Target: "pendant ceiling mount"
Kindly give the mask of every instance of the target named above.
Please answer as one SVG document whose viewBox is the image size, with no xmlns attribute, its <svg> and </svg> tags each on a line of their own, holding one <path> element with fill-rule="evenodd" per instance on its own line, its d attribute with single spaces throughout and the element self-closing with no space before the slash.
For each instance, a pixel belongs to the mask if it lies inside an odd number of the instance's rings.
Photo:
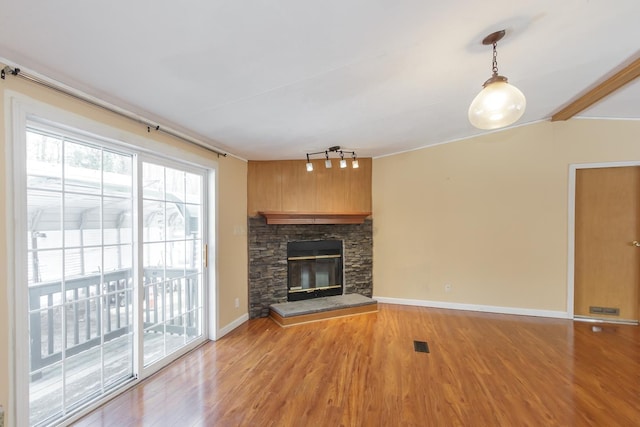
<svg viewBox="0 0 640 427">
<path fill-rule="evenodd" d="M 496 43 L 502 39 L 505 35 L 506 34 L 505 30 L 501 30 L 495 32 L 488 35 L 482 40 L 482 44 L 485 45 L 492 45 Z"/>
</svg>

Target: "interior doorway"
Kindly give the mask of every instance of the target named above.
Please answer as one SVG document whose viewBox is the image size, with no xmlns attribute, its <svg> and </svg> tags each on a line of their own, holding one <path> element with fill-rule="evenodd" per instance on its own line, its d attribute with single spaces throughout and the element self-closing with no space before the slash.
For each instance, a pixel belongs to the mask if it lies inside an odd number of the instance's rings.
<svg viewBox="0 0 640 427">
<path fill-rule="evenodd" d="M 640 166 L 575 168 L 574 260 L 573 271 L 574 276 L 573 301 L 573 310 L 574 318 L 622 322 L 638 324 L 640 305 Z"/>
</svg>

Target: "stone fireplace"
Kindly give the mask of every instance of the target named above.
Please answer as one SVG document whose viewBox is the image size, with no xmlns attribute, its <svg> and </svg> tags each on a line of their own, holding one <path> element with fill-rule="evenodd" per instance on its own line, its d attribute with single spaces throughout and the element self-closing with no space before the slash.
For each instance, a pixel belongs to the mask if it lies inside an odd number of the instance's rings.
<svg viewBox="0 0 640 427">
<path fill-rule="evenodd" d="M 357 293 L 368 297 L 372 297 L 372 219 L 367 219 L 361 224 L 267 224 L 266 219 L 262 216 L 248 218 L 249 264 L 249 302 L 250 318 L 267 317 L 270 304 L 288 302 L 292 294 L 306 294 L 309 288 L 312 296 L 325 296 L 320 292 L 316 293 L 317 288 L 324 288 L 334 295 L 345 293 Z M 289 283 L 290 264 L 288 250 L 290 246 L 308 251 L 292 258 L 314 258 L 293 260 L 302 262 L 292 268 L 300 274 L 298 282 Z M 322 248 L 309 250 L 306 244 L 320 241 L 340 242 L 342 249 L 341 257 L 335 257 L 336 253 L 328 253 L 327 244 L 321 244 Z M 337 265 L 341 266 L 342 272 L 331 269 Z"/>
</svg>

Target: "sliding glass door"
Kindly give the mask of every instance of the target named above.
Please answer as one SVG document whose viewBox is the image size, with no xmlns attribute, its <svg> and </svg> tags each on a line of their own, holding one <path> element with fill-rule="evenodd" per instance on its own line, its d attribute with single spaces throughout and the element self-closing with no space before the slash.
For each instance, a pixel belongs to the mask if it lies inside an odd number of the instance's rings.
<svg viewBox="0 0 640 427">
<path fill-rule="evenodd" d="M 25 169 L 17 168 L 17 173 L 26 173 L 15 182 L 24 182 L 24 197 L 18 196 L 27 219 L 18 231 L 22 237 L 15 250 L 22 252 L 16 275 L 16 291 L 23 294 L 27 306 L 16 310 L 18 321 L 28 321 L 28 336 L 15 338 L 29 356 L 28 369 L 18 380 L 28 383 L 29 425 L 46 425 L 61 421 L 120 387 L 167 363 L 204 338 L 205 311 L 203 250 L 206 246 L 206 170 L 139 153 L 110 142 L 83 136 L 35 121 L 26 129 L 26 146 L 23 152 Z"/>
</svg>

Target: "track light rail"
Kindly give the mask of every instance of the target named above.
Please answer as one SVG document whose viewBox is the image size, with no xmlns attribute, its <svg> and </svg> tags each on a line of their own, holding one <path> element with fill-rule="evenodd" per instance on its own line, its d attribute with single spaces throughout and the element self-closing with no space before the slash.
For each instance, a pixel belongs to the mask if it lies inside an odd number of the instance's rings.
<svg viewBox="0 0 640 427">
<path fill-rule="evenodd" d="M 355 169 L 359 167 L 359 165 L 355 151 L 344 150 L 339 146 L 332 146 L 323 151 L 316 152 L 310 153 L 306 153 L 306 169 L 309 173 L 313 171 L 313 164 L 312 164 L 309 156 L 325 154 L 325 168 L 330 169 L 332 166 L 331 160 L 329 158 L 329 153 L 334 152 L 340 156 L 340 160 L 339 164 L 342 169 L 347 168 L 347 162 L 344 158 L 344 153 L 351 154 L 352 158 L 352 167 Z"/>
</svg>

